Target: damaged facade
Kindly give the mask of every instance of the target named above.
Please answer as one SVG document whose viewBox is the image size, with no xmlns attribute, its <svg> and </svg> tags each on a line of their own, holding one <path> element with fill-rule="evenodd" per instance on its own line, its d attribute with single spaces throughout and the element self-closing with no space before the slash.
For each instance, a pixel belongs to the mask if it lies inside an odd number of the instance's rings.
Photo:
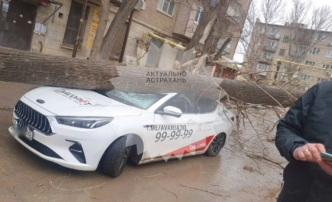
<svg viewBox="0 0 332 202">
<path fill-rule="evenodd" d="M 35 52 L 60 56 L 71 56 L 79 27 L 79 22 L 83 5 L 83 0 L 8 0 L 0 0 L 1 11 L 0 28 L 0 46 L 2 46 Z M 199 22 L 201 9 L 195 0 L 192 0 L 192 8 L 171 0 L 141 0 L 141 7 L 134 12 L 129 34 L 124 54 L 124 62 L 128 64 L 132 64 L 151 67 L 164 67 L 167 69 L 173 68 L 175 62 L 183 60 L 187 61 L 196 56 L 185 52 L 186 46 L 193 34 Z M 87 6 L 81 33 L 83 38 L 82 43 L 78 46 L 77 58 L 89 58 L 94 38 L 99 22 L 100 0 L 89 0 Z M 115 44 L 111 53 L 111 59 L 118 60 L 124 43 L 125 34 L 128 22 L 120 31 Z M 238 41 L 238 37 L 234 37 L 232 41 L 226 49 L 225 52 L 227 58 L 233 58 Z M 111 0 L 114 4 L 111 8 L 108 24 L 108 27 L 117 11 L 120 0 Z M 239 15 L 238 8 L 230 6 L 227 13 L 234 16 Z M 243 10 L 247 11 L 249 7 L 251 0 L 242 0 L 241 5 Z M 208 26 L 201 41 L 203 43 L 211 27 L 212 26 Z M 225 29 L 229 29 L 234 23 L 230 21 L 229 25 L 225 25 Z M 233 34 L 239 36 L 241 32 L 238 31 Z"/>
</svg>

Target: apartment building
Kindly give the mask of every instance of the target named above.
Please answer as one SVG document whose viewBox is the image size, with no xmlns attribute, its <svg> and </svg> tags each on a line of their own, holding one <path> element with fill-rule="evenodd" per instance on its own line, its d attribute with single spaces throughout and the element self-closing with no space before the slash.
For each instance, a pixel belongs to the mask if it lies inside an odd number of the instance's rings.
<svg viewBox="0 0 332 202">
<path fill-rule="evenodd" d="M 84 0 L 0 0 L 0 46 L 2 46 L 59 56 L 71 56 L 79 27 L 79 22 Z M 163 65 L 168 65 L 169 60 L 156 58 L 162 55 L 175 59 L 176 55 L 174 48 L 184 50 L 200 20 L 202 9 L 197 1 L 191 0 L 191 6 L 186 5 L 173 0 L 141 0 L 133 15 L 132 22 L 124 53 L 125 57 L 124 61 L 136 60 L 139 57 L 145 57 L 141 65 L 145 66 L 148 63 Z M 88 0 L 84 21 L 81 31 L 82 41 L 78 48 L 77 58 L 88 58 L 90 54 L 96 31 L 98 27 L 100 14 L 100 0 Z M 124 42 L 125 33 L 128 27 L 127 23 L 120 31 L 117 37 L 116 42 L 111 53 L 111 58 L 116 60 L 119 58 Z M 229 20 L 225 29 L 229 29 L 233 26 L 238 26 L 232 17 L 236 17 L 240 13 L 239 6 L 231 5 L 228 9 Z M 159 49 L 159 55 L 153 54 L 149 56 L 141 52 L 143 51 L 142 41 L 147 41 Z M 112 5 L 107 27 L 110 25 L 121 3 L 121 0 L 111 0 Z M 235 38 L 225 50 L 226 57 L 233 58 L 238 41 L 238 37 Z M 244 10 L 248 10 L 251 0 L 241 0 L 240 6 Z M 201 42 L 202 44 L 212 26 L 208 26 Z M 179 44 L 171 47 L 162 46 L 166 40 L 170 44 Z M 239 36 L 241 32 L 237 31 L 234 36 Z"/>
<path fill-rule="evenodd" d="M 303 85 L 301 86 L 309 87 L 321 81 L 331 80 L 331 74 L 329 70 L 332 70 L 332 32 L 328 32 L 308 29 L 305 24 L 289 23 L 284 24 L 286 25 L 267 24 L 260 22 L 258 18 L 248 47 L 245 59 L 246 65 L 252 67 L 253 71 L 257 72 L 259 79 L 266 83 L 272 84 L 274 81 L 281 84 L 289 83 Z"/>
</svg>

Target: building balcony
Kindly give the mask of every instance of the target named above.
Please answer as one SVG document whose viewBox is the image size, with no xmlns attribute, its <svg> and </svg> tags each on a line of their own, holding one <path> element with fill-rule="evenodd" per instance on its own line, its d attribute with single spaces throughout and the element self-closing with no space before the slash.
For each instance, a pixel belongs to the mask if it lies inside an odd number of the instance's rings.
<svg viewBox="0 0 332 202">
<path fill-rule="evenodd" d="M 275 53 L 277 48 L 276 46 L 269 46 L 267 45 L 263 47 L 263 50 L 269 52 Z"/>
<path fill-rule="evenodd" d="M 196 12 L 191 10 L 191 7 L 184 4 L 179 4 L 178 16 L 176 17 L 175 21 L 175 25 L 173 29 L 173 34 L 174 34 L 189 40 L 190 39 L 192 38 L 193 34 L 197 27 L 197 25 L 194 21 L 194 17 L 195 17 L 197 13 Z"/>
<path fill-rule="evenodd" d="M 291 50 L 290 49 L 289 54 L 290 56 L 297 57 L 302 57 L 307 53 L 305 52 L 298 52 Z"/>
<path fill-rule="evenodd" d="M 134 8 L 136 10 L 140 10 L 145 8 L 146 3 L 145 1 L 147 0 L 139 0 L 139 1 Z M 121 6 L 123 0 L 110 0 L 110 3 L 114 4 L 115 6 L 120 7 L 120 4 Z M 97 0 L 97 2 L 101 2 L 99 1 Z"/>
<path fill-rule="evenodd" d="M 268 33 L 267 32 L 266 37 L 270 39 L 279 40 L 280 38 L 280 34 L 278 33 Z"/>
<path fill-rule="evenodd" d="M 194 34 L 199 23 L 199 22 L 195 21 L 197 16 L 198 7 L 194 4 L 190 6 L 184 3 L 180 3 L 178 6 L 178 10 L 176 18 L 174 18 L 175 22 L 173 29 L 173 34 L 178 36 L 179 37 L 188 41 L 192 38 Z M 230 10 L 229 12 L 233 15 L 228 15 L 224 18 L 219 19 L 218 24 L 219 22 L 222 26 L 224 30 L 228 30 L 229 26 L 237 24 L 239 19 L 236 15 L 237 13 L 231 9 Z M 212 24 L 209 24 L 205 29 L 203 36 L 200 41 L 203 44 L 210 30 L 211 30 Z M 191 2 L 193 1 L 188 1 Z"/>
<path fill-rule="evenodd" d="M 296 43 L 305 45 L 309 45 L 312 40 L 311 41 L 308 37 L 302 36 L 304 37 L 295 37 L 293 38 L 293 42 Z"/>
<path fill-rule="evenodd" d="M 260 57 L 259 59 L 259 63 L 260 62 L 271 64 L 273 61 L 273 59 L 271 58 Z"/>
<path fill-rule="evenodd" d="M 239 10 L 234 7 L 230 5 L 227 10 L 227 17 L 226 17 L 230 22 L 231 23 L 235 25 L 240 22 L 239 17 L 240 19 L 241 14 Z"/>
</svg>

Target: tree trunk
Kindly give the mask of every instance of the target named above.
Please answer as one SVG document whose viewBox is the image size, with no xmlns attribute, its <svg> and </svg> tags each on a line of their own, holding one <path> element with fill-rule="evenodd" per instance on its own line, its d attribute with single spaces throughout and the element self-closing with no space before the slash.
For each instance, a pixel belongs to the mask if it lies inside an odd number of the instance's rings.
<svg viewBox="0 0 332 202">
<path fill-rule="evenodd" d="M 203 49 L 202 53 L 205 54 L 211 54 L 215 52 L 217 45 L 219 39 L 223 37 L 222 36 L 226 34 L 229 27 L 229 23 L 225 16 L 227 12 L 228 6 L 229 8 L 229 3 L 224 1 L 223 2 L 222 7 L 221 5 L 219 12 L 215 14 L 215 15 L 212 27 L 210 31 L 206 40 L 205 40 Z"/>
<path fill-rule="evenodd" d="M 199 44 L 199 42 L 203 36 L 204 34 L 204 32 L 207 26 L 212 19 L 213 17 L 213 13 L 209 12 L 203 11 L 202 16 L 196 29 L 194 32 L 193 36 L 190 41 L 187 47 L 188 50 L 194 47 L 196 48 Z"/>
<path fill-rule="evenodd" d="M 126 21 L 128 17 L 131 12 L 135 7 L 139 1 L 140 0 L 123 0 L 120 7 L 113 20 L 102 42 L 102 46 L 101 47 L 100 52 L 96 58 L 97 59 L 105 60 L 109 58 L 111 53 L 112 48 L 115 42 L 115 39 L 118 33 L 125 24 Z"/>
<path fill-rule="evenodd" d="M 226 40 L 218 51 L 216 55 L 214 56 L 213 60 L 215 61 L 222 57 L 222 54 L 225 49 L 231 41 L 233 39 L 230 37 L 228 38 L 226 39 L 228 40 Z"/>
<path fill-rule="evenodd" d="M 202 54 L 209 54 L 211 51 L 211 47 L 214 47 L 215 41 L 215 37 L 216 39 L 215 34 L 216 32 L 215 31 L 216 25 L 218 21 L 217 19 L 214 19 L 213 24 L 210 31 L 209 32 L 209 33 L 204 43 L 204 48 L 203 46 Z"/>
<path fill-rule="evenodd" d="M 198 95 L 203 94 L 210 97 L 214 95 L 218 99 L 220 91 L 217 87 L 218 85 L 227 92 L 231 98 L 248 103 L 270 105 L 277 106 L 279 101 L 285 108 L 291 106 L 296 99 L 304 93 L 300 91 L 292 92 L 292 96 L 279 88 L 271 86 L 257 85 L 252 83 L 226 79 L 212 78 L 207 76 L 197 75 L 193 75 L 188 72 L 180 71 L 171 71 L 175 73 L 167 78 L 176 79 L 182 83 L 165 83 L 147 82 L 155 78 L 150 72 L 156 72 L 156 68 L 147 68 L 132 66 L 123 67 L 115 66 L 118 64 L 108 62 L 83 60 L 77 59 L 39 54 L 12 49 L 0 47 L 0 80 L 5 81 L 25 83 L 40 85 L 58 86 L 62 87 L 84 89 L 116 89 L 124 91 L 155 93 L 176 92 L 183 92 L 195 90 Z M 170 71 L 161 70 L 159 71 L 169 73 Z M 183 75 L 180 78 L 179 74 Z"/>
<path fill-rule="evenodd" d="M 106 28 L 110 11 L 110 1 L 108 0 L 102 0 L 101 3 L 101 14 L 99 22 L 98 27 L 91 51 L 90 55 L 90 59 L 94 60 L 99 57 L 98 56 L 101 46 Z"/>
<path fill-rule="evenodd" d="M 39 85 L 60 86 L 72 88 L 93 89 L 93 88 L 100 89 L 110 89 L 114 88 L 112 84 L 109 80 L 111 78 L 119 77 L 117 70 L 111 67 L 114 67 L 114 63 L 85 60 L 66 57 L 62 57 L 40 54 L 0 47 L 0 80 L 6 81 L 35 84 Z"/>
</svg>

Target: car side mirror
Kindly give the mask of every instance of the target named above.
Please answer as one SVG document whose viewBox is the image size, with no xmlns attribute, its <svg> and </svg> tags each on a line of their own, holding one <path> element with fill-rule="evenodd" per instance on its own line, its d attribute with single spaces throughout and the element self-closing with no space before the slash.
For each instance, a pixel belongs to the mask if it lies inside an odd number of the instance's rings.
<svg viewBox="0 0 332 202">
<path fill-rule="evenodd" d="M 182 111 L 178 108 L 171 106 L 167 106 L 165 107 L 164 107 L 163 111 L 159 111 L 158 114 L 173 116 L 178 118 L 182 116 Z"/>
</svg>

